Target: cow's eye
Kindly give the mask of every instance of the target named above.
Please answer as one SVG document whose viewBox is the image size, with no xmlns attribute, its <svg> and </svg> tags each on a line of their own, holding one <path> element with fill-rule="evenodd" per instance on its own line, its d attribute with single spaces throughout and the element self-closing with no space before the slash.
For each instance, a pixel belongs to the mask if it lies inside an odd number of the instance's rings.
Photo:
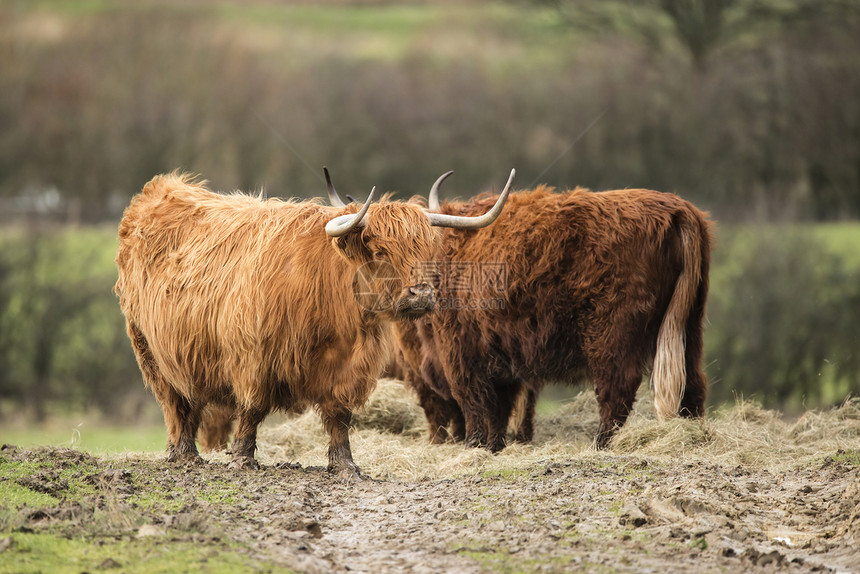
<svg viewBox="0 0 860 574">
<path fill-rule="evenodd" d="M 385 254 L 385 253 L 381 251 L 377 251 L 373 253 L 374 259 L 379 260 L 384 258 Z"/>
</svg>

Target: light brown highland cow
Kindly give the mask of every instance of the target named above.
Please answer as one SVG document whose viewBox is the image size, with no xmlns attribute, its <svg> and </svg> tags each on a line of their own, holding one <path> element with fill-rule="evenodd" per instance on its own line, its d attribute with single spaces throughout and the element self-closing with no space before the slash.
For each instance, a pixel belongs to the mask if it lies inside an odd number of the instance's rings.
<svg viewBox="0 0 860 574">
<path fill-rule="evenodd" d="M 364 403 L 391 353 L 391 321 L 417 318 L 435 308 L 435 294 L 430 282 L 414 273 L 440 249 L 440 235 L 433 226 L 473 229 L 488 225 L 500 214 L 508 189 L 486 214 L 473 218 L 429 213 L 416 204 L 388 201 L 372 204 L 373 190 L 363 206 L 327 207 L 315 201 L 289 202 L 240 194 L 222 195 L 211 192 L 187 176 L 173 174 L 154 177 L 132 201 L 120 222 L 117 261 L 119 277 L 115 287 L 143 377 L 163 408 L 168 434 L 168 461 L 200 461 L 195 440 L 203 409 L 212 403 L 236 412 L 238 422 L 232 447 L 232 467 L 255 467 L 256 429 L 270 411 L 316 407 L 330 436 L 328 470 L 350 476 L 359 474 L 351 454 L 348 432 L 352 411 Z M 377 298 L 369 302 L 355 296 L 357 285 Z"/>
</svg>

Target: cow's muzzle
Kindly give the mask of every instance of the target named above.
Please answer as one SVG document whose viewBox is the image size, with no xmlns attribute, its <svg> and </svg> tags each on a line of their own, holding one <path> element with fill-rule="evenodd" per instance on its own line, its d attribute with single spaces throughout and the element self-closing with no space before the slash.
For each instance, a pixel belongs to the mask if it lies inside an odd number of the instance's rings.
<svg viewBox="0 0 860 574">
<path fill-rule="evenodd" d="M 395 314 L 398 318 L 407 319 L 415 319 L 420 317 L 433 310 L 436 304 L 436 296 L 434 287 L 427 283 L 422 283 L 407 288 L 395 305 Z"/>
</svg>

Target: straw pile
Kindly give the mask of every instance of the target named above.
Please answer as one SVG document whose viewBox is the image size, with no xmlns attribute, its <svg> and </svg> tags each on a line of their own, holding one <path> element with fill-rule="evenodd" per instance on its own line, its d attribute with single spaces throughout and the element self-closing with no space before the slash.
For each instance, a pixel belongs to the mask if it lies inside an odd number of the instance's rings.
<svg viewBox="0 0 860 574">
<path fill-rule="evenodd" d="M 823 411 L 809 411 L 795 421 L 785 421 L 779 412 L 764 409 L 752 402 L 744 401 L 718 410 L 702 420 L 676 419 L 661 422 L 654 418 L 651 393 L 645 384 L 631 416 L 615 437 L 609 451 L 597 452 L 591 447 L 598 424 L 597 406 L 591 389 L 585 390 L 547 415 L 537 416 L 535 441 L 528 445 L 512 444 L 496 456 L 482 449 L 468 449 L 458 444 L 430 445 L 427 440 L 426 421 L 414 395 L 398 381 L 382 380 L 363 411 L 356 414 L 351 439 L 354 458 L 365 474 L 375 478 L 414 481 L 522 469 L 539 464 L 626 454 L 676 461 L 680 458 L 730 465 L 741 464 L 774 470 L 794 466 L 840 452 L 860 453 L 860 398 L 848 399 L 839 407 Z M 307 466 L 324 466 L 326 462 L 327 439 L 318 415 L 312 411 L 260 430 L 258 458 L 264 463 L 291 461 Z"/>
</svg>

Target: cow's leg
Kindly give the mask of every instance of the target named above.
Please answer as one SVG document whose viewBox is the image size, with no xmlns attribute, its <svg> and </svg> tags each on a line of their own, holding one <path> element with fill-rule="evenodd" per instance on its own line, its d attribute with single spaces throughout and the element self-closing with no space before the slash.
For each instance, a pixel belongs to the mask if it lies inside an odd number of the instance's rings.
<svg viewBox="0 0 860 574">
<path fill-rule="evenodd" d="M 707 378 L 701 370 L 696 368 L 692 371 L 688 371 L 687 378 L 687 383 L 680 407 L 680 415 L 684 417 L 704 417 L 707 386 Z"/>
<path fill-rule="evenodd" d="M 504 384 L 499 384 L 495 385 L 496 393 L 496 398 L 494 408 L 490 411 L 490 415 L 488 423 L 488 434 L 486 448 L 492 452 L 500 452 L 506 445 L 506 433 L 514 402 L 516 398 L 520 384 L 516 383 L 512 385 Z"/>
<path fill-rule="evenodd" d="M 452 397 L 451 387 L 438 360 L 432 360 L 431 355 L 425 355 L 421 365 L 420 375 L 415 374 L 413 380 L 418 382 L 412 384 L 419 395 L 419 400 L 427 418 L 431 443 L 441 443 L 448 440 L 456 442 L 465 440 L 465 427 L 462 410 L 456 400 Z M 424 348 L 436 356 L 438 351 L 432 338 L 425 339 Z"/>
<path fill-rule="evenodd" d="M 134 351 L 143 376 L 162 408 L 168 435 L 167 462 L 182 462 L 197 463 L 202 462 L 196 447 L 195 438 L 200 421 L 200 407 L 194 404 L 176 391 L 162 375 L 145 336 L 134 323 L 128 322 L 127 327 Z"/>
<path fill-rule="evenodd" d="M 420 382 L 411 384 L 417 392 L 419 403 L 423 410 L 428 424 L 429 439 L 432 444 L 441 444 L 447 441 L 450 437 L 447 427 L 451 417 L 449 401 L 440 396 L 427 385 Z"/>
<path fill-rule="evenodd" d="M 162 408 L 168 435 L 167 462 L 194 463 L 202 462 L 196 447 L 195 438 L 200 421 L 201 409 L 176 391 L 172 386 L 160 379 L 150 381 L 151 388 Z"/>
<path fill-rule="evenodd" d="M 486 379 L 475 372 L 475 361 L 469 359 L 478 354 L 465 346 L 462 337 L 452 339 L 461 343 L 459 344 L 450 343 L 445 346 L 438 346 L 438 356 L 444 358 L 440 365 L 443 377 L 449 388 L 452 396 L 463 414 L 465 446 L 475 448 L 487 445 L 489 419 L 496 402 L 495 391 Z"/>
<path fill-rule="evenodd" d="M 600 423 L 596 439 L 596 448 L 601 449 L 606 448 L 615 431 L 622 426 L 630 414 L 641 379 L 642 373 L 636 369 L 617 372 L 610 372 L 593 377 L 599 407 Z"/>
<path fill-rule="evenodd" d="M 344 478 L 359 479 L 361 474 L 359 467 L 353 462 L 349 438 L 349 428 L 352 414 L 349 409 L 339 405 L 325 405 L 320 407 L 320 412 L 324 427 L 330 438 L 328 453 L 329 464 L 327 470 Z"/>
<path fill-rule="evenodd" d="M 167 462 L 195 463 L 202 462 L 197 449 L 195 439 L 200 421 L 201 409 L 177 393 L 171 388 L 167 388 L 165 393 L 161 393 L 160 401 L 168 429 L 169 440 Z"/>
<path fill-rule="evenodd" d="M 256 446 L 257 427 L 265 418 L 268 412 L 262 409 L 240 409 L 238 411 L 238 420 L 231 450 L 232 459 L 228 467 L 237 469 L 248 468 L 255 469 L 259 468 L 259 464 L 254 457 Z"/>
<path fill-rule="evenodd" d="M 456 400 L 452 399 L 447 402 L 450 415 L 450 433 L 453 441 L 457 442 L 461 442 L 465 441 L 465 419 L 462 410 Z"/>
<path fill-rule="evenodd" d="M 586 359 L 591 380 L 594 386 L 599 408 L 600 422 L 596 438 L 596 448 L 603 449 L 607 447 L 615 431 L 624 424 L 632 409 L 642 378 L 645 361 L 644 355 L 646 346 L 642 335 L 648 331 L 638 313 L 623 310 L 627 308 L 636 309 L 630 301 L 627 305 L 618 304 L 622 309 L 598 309 L 592 318 L 593 330 L 586 334 L 586 342 L 583 349 Z"/>
<path fill-rule="evenodd" d="M 700 417 L 704 416 L 708 382 L 707 377 L 702 370 L 700 362 L 691 364 L 688 361 L 687 368 L 687 374 L 686 384 L 680 407 L 680 415 L 684 417 Z"/>
<path fill-rule="evenodd" d="M 528 443 L 533 440 L 534 430 L 534 419 L 537 395 L 537 391 L 527 385 L 523 385 L 517 400 L 517 405 L 515 412 L 517 419 L 515 422 L 514 441 L 521 443 Z"/>
<path fill-rule="evenodd" d="M 464 413 L 465 427 L 465 436 L 464 443 L 466 447 L 477 448 L 484 446 L 487 442 L 487 422 L 485 417 L 475 416 L 470 417 L 468 412 Z"/>
<path fill-rule="evenodd" d="M 623 425 L 631 411 L 642 376 L 642 368 L 638 363 L 638 358 L 626 354 L 622 349 L 615 353 L 603 355 L 609 359 L 603 363 L 592 367 L 592 379 L 597 397 L 600 416 L 600 423 L 596 439 L 596 448 L 601 449 L 606 448 L 616 429 Z"/>
<path fill-rule="evenodd" d="M 703 345 L 703 326 L 705 301 L 707 294 L 707 284 L 703 283 L 699 288 L 696 303 L 693 307 L 687 321 L 685 337 L 685 365 L 687 378 L 684 393 L 681 400 L 680 411 L 681 416 L 692 417 L 700 417 L 705 415 L 705 403 L 708 387 L 708 379 L 702 369 Z M 705 277 L 707 277 L 707 270 L 705 270 Z"/>
<path fill-rule="evenodd" d="M 480 389 L 476 388 L 477 381 L 473 379 L 458 389 L 461 393 L 456 399 L 463 412 L 465 426 L 465 446 L 475 448 L 486 446 L 488 442 L 488 426 L 491 409 L 495 409 L 495 393 L 490 394 L 486 389 Z"/>
<path fill-rule="evenodd" d="M 448 432 L 448 420 L 447 411 L 444 399 L 438 395 L 431 389 L 425 385 L 415 385 L 415 389 L 418 393 L 418 403 L 424 411 L 424 416 L 427 420 L 427 430 L 429 434 L 431 444 L 441 444 L 447 441 L 449 437 Z"/>
<path fill-rule="evenodd" d="M 228 441 L 236 415 L 236 409 L 232 406 L 216 404 L 210 403 L 203 411 L 197 439 L 203 452 L 221 450 L 226 450 L 228 446 Z"/>
</svg>

